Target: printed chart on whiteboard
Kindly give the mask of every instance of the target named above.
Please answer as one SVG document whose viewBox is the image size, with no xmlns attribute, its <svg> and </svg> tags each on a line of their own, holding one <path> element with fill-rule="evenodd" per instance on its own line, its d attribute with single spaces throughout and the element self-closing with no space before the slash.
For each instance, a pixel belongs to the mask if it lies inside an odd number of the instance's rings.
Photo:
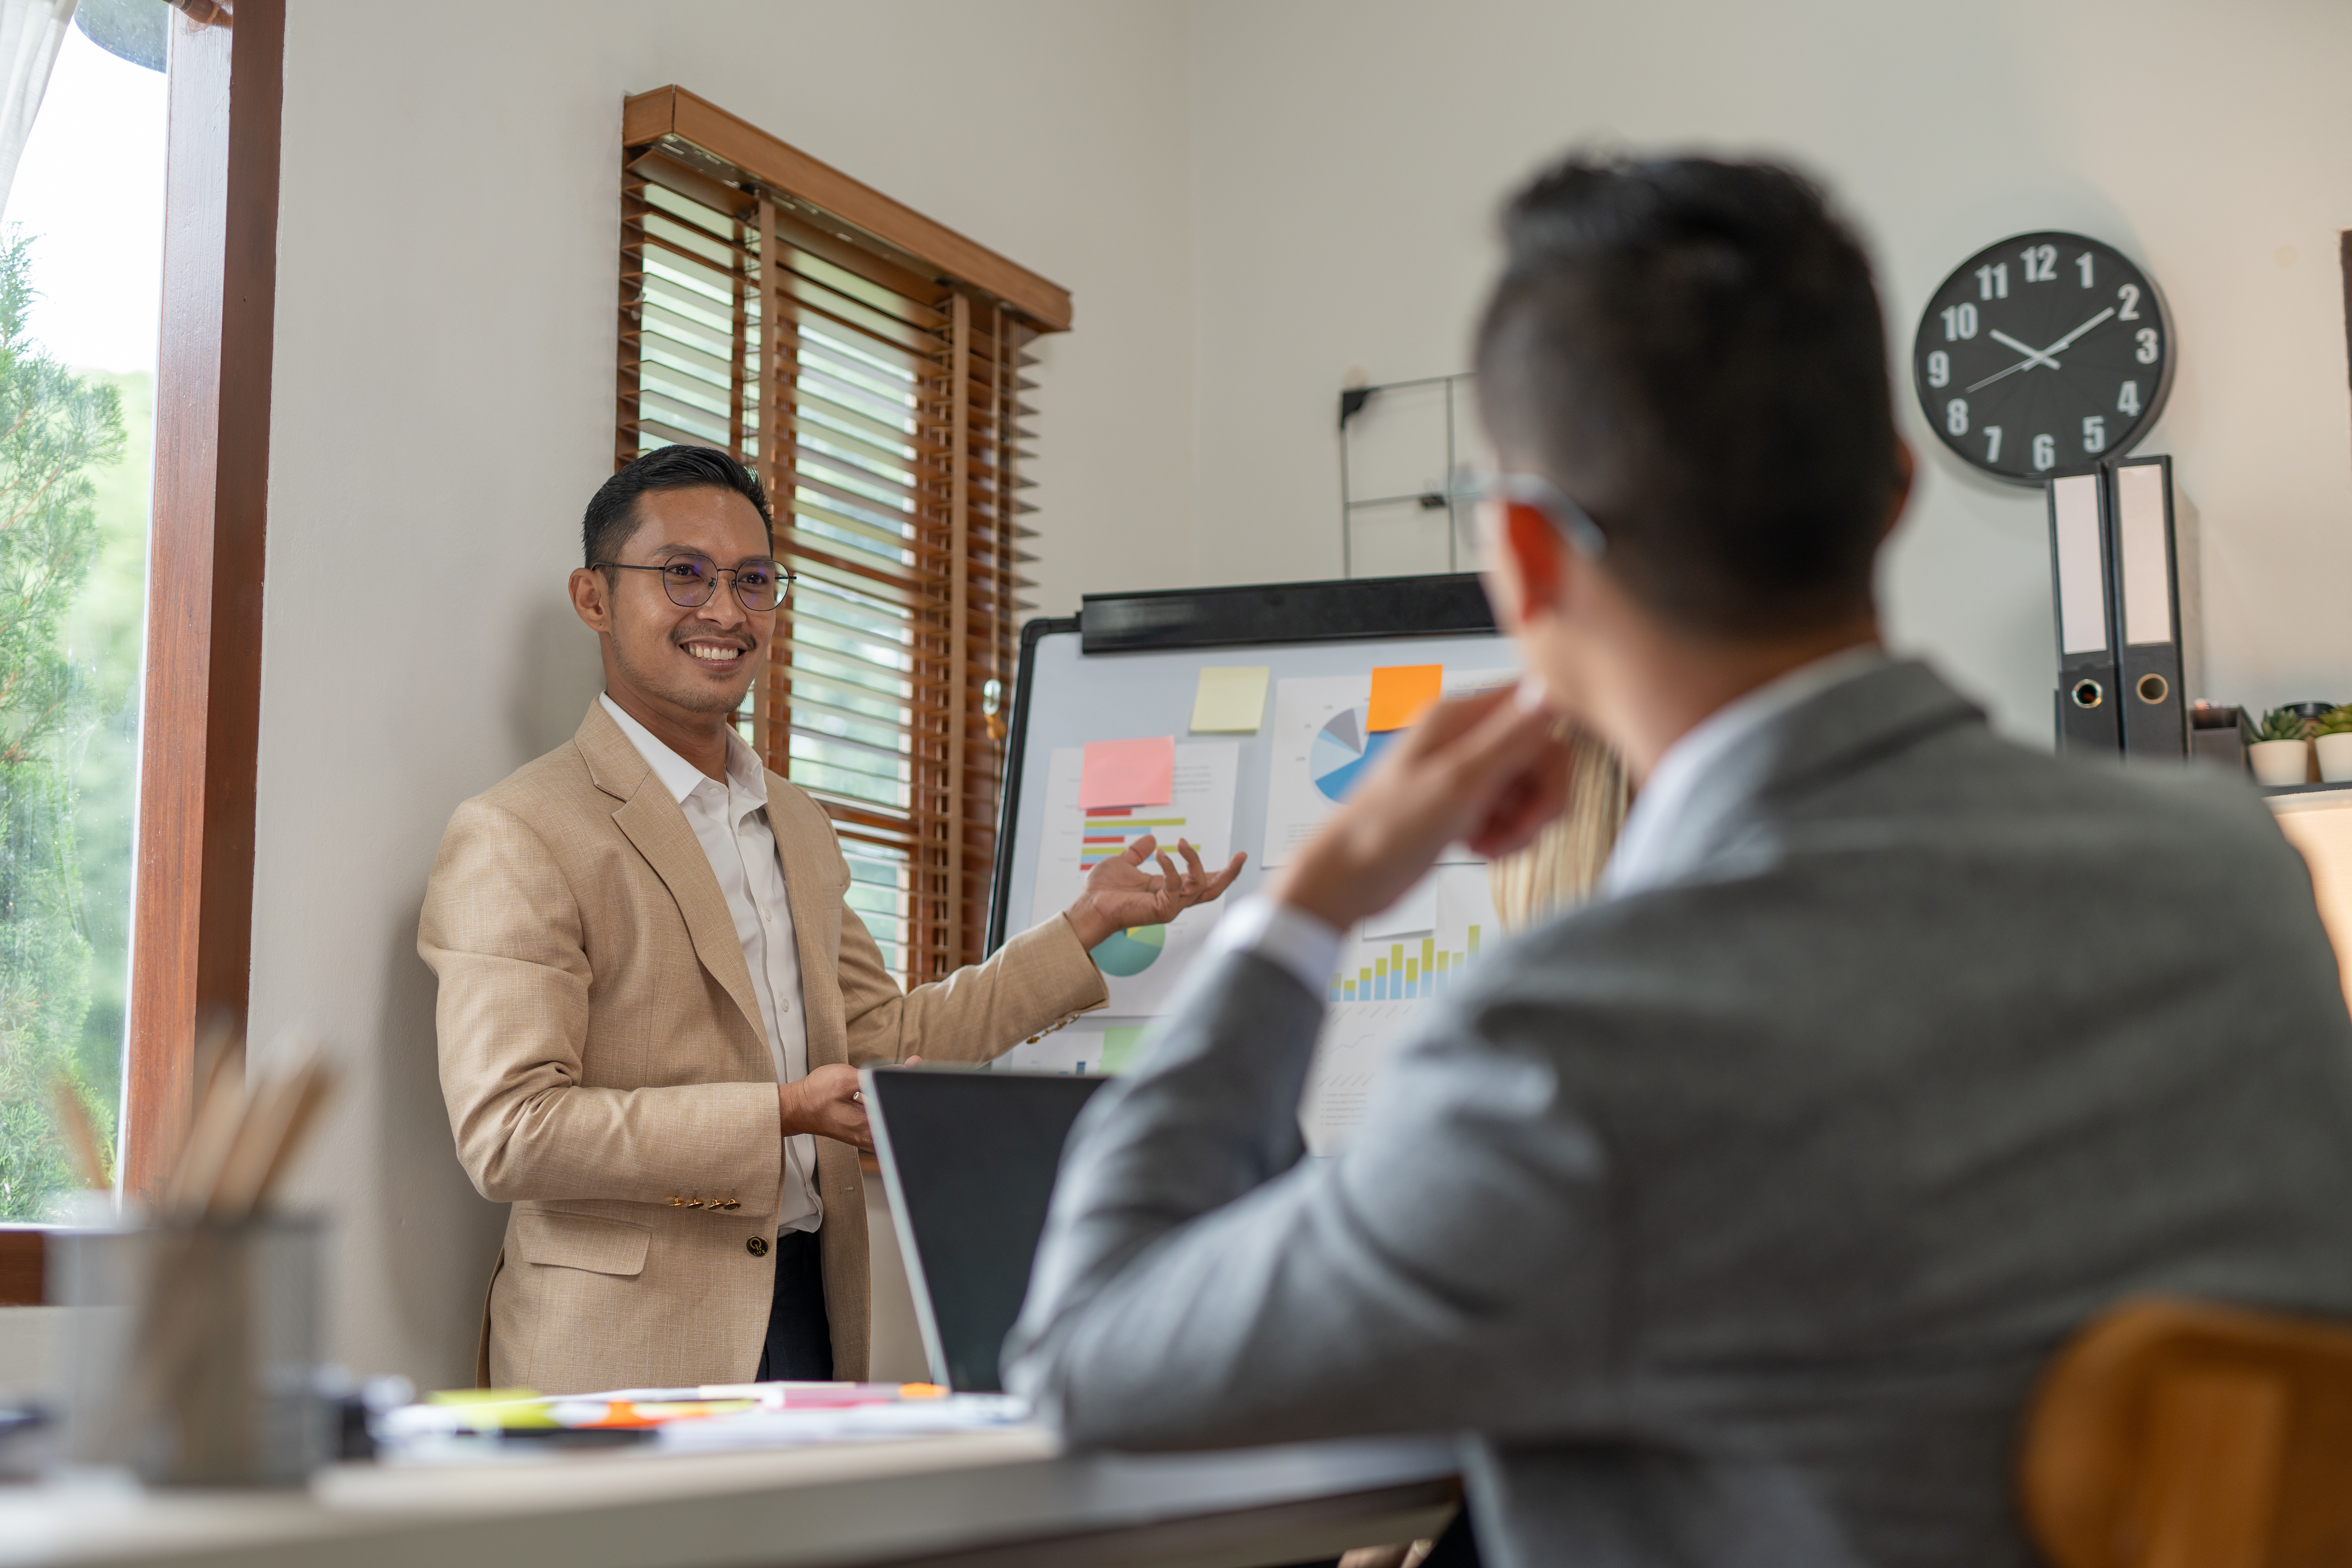
<svg viewBox="0 0 2352 1568">
<path fill-rule="evenodd" d="M 1438 866 L 1395 906 L 1349 931 L 1327 994 L 1327 1014 L 1301 1108 L 1301 1123 L 1311 1153 L 1328 1154 L 1346 1141 L 1363 1115 L 1374 1079 L 1402 1036 L 1441 998 L 1475 969 L 1483 948 L 1499 934 L 1485 864 Z"/>
<path fill-rule="evenodd" d="M 1035 856 L 1028 923 L 1049 921 L 1080 897 L 1088 873 L 1148 833 L 1171 853 L 1180 839 L 1194 844 L 1208 868 L 1221 868 L 1237 847 L 1253 853 L 1235 892 L 1163 923 L 1116 931 L 1092 951 L 1108 989 L 1108 1005 L 1016 1047 L 1001 1059 L 1010 1068 L 1063 1073 L 1118 1073 L 1141 1064 L 1150 1050 L 1153 1021 L 1172 1005 L 1179 983 L 1233 901 L 1253 889 L 1266 868 L 1285 865 L 1360 784 L 1380 757 L 1438 700 L 1515 681 L 1517 670 L 1487 666 L 1503 648 L 1466 665 L 1367 663 L 1352 673 L 1273 678 L 1268 668 L 1203 662 L 1185 683 L 1191 706 L 1139 704 L 1129 717 L 1138 728 L 1164 724 L 1164 732 L 1033 751 L 1025 798 L 1043 803 L 1032 830 Z M 1298 1115 L 1310 1152 L 1327 1156 L 1343 1146 L 1361 1121 L 1382 1069 L 1399 1043 L 1475 969 L 1500 935 L 1485 863 L 1458 845 L 1395 904 L 1348 932 L 1325 996 L 1327 1009 Z M 1237 815 L 1251 843 L 1235 844 Z"/>
<path fill-rule="evenodd" d="M 1232 827 L 1239 746 L 1232 742 L 1177 744 L 1171 739 L 1157 742 L 1168 748 L 1167 770 L 1105 778 L 1104 747 L 1058 748 L 1053 752 L 1046 779 L 1046 810 L 1030 921 L 1033 926 L 1064 910 L 1081 894 L 1087 875 L 1103 860 L 1123 853 L 1147 834 L 1181 866 L 1176 847 L 1181 839 L 1197 847 L 1205 868 L 1220 868 L 1232 854 Z M 1172 921 L 1117 931 L 1092 951 L 1111 994 L 1108 1015 L 1151 1016 L 1160 1012 L 1178 976 L 1224 909 L 1223 901 L 1186 910 Z M 1090 782 L 1087 761 L 1091 752 L 1097 763 Z"/>
<path fill-rule="evenodd" d="M 1436 665 L 1382 668 L 1357 676 L 1285 679 L 1276 683 L 1271 773 L 1262 865 L 1271 868 L 1285 865 L 1333 813 L 1383 750 L 1442 695 L 1449 699 L 1516 681 L 1518 671 L 1507 669 L 1445 670 Z M 1475 858 L 1458 845 L 1448 851 L 1448 858 Z"/>
</svg>

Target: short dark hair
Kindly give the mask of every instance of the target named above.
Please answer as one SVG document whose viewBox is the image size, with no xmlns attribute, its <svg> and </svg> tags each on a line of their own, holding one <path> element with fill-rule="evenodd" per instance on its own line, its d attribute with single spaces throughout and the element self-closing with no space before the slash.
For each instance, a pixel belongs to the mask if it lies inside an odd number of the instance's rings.
<svg viewBox="0 0 2352 1568">
<path fill-rule="evenodd" d="M 589 503 L 583 522 L 583 563 L 591 567 L 615 559 L 637 529 L 636 501 L 648 491 L 709 488 L 730 489 L 750 500 L 761 516 L 772 552 L 773 548 L 773 521 L 767 496 L 758 479 L 730 454 L 718 449 L 688 445 L 673 445 L 646 452 L 618 470 L 600 487 Z"/>
<path fill-rule="evenodd" d="M 1508 204 L 1503 222 L 1508 258 L 1477 329 L 1478 399 L 1487 429 L 1505 454 L 1540 469 L 1601 524 L 1611 573 L 1649 609 L 1688 627 L 1723 635 L 1769 634 L 1815 626 L 1870 606 L 1873 564 L 1901 479 L 1883 321 L 1866 254 L 1813 182 L 1782 166 L 1694 159 L 1570 158 L 1538 175 Z"/>
</svg>

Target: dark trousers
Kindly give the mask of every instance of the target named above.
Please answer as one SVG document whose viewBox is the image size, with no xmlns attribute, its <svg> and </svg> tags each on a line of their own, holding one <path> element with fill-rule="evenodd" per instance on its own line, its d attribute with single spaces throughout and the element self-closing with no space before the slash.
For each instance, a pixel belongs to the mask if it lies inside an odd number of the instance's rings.
<svg viewBox="0 0 2352 1568">
<path fill-rule="evenodd" d="M 757 1374 L 757 1381 L 829 1381 L 834 1376 L 829 1322 L 824 1296 L 820 1241 L 818 1232 L 790 1232 L 775 1238 L 775 1281 L 765 1345 Z"/>
</svg>

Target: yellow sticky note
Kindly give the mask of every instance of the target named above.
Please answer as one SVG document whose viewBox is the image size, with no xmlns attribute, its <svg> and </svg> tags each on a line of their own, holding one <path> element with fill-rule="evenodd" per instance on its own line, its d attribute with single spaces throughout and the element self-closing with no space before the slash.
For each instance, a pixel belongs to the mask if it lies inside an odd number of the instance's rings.
<svg viewBox="0 0 2352 1568">
<path fill-rule="evenodd" d="M 1204 667 L 1200 670 L 1190 729 L 1195 732 L 1255 732 L 1261 726 L 1270 672 L 1270 667 Z"/>
</svg>

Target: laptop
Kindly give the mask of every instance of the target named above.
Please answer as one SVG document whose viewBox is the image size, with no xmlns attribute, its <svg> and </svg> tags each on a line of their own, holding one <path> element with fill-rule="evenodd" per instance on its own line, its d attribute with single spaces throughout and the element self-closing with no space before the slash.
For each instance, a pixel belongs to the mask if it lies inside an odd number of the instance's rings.
<svg viewBox="0 0 2352 1568">
<path fill-rule="evenodd" d="M 865 1068 L 861 1076 L 870 1123 L 933 1381 L 957 1392 L 1002 1392 L 998 1352 L 1022 1305 L 1066 1135 L 1087 1100 L 1107 1081 L 1101 1078 L 924 1067 Z"/>
</svg>

